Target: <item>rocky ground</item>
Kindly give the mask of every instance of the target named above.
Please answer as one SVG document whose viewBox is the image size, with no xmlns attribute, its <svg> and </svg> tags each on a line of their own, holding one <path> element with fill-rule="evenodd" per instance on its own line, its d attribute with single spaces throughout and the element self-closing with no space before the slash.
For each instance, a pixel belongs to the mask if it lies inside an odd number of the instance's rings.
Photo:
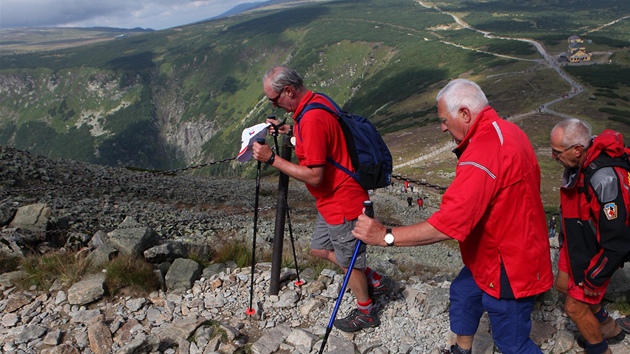
<svg viewBox="0 0 630 354">
<path fill-rule="evenodd" d="M 308 281 L 299 288 L 292 280 L 296 269 L 284 269 L 281 289 L 277 295 L 269 295 L 270 263 L 258 262 L 254 275 L 254 287 L 250 282 L 251 269 L 228 264 L 206 270 L 191 288 L 182 292 L 159 291 L 146 296 L 104 296 L 97 301 L 83 305 L 72 304 L 73 291 L 59 284 L 50 289 L 17 290 L 6 278 L 0 277 L 0 348 L 7 353 L 226 353 L 242 352 L 265 353 L 314 353 L 319 351 L 343 278 L 337 271 L 326 269 L 316 275 L 313 269 L 300 269 L 300 277 Z M 0 224 L 4 226 L 0 239 L 0 251 L 9 252 L 11 228 L 8 224 L 18 207 L 42 202 L 51 207 L 49 225 L 64 225 L 65 231 L 93 236 L 98 231 L 111 233 L 128 217 L 153 230 L 164 240 L 177 240 L 191 244 L 215 244 L 219 242 L 252 242 L 256 183 L 252 180 L 220 180 L 196 177 L 187 171 L 173 175 L 131 171 L 44 158 L 7 148 L 0 148 Z M 368 248 L 370 266 L 396 279 L 397 291 L 378 300 L 381 326 L 349 335 L 333 328 L 325 352 L 346 353 L 439 353 L 452 344 L 453 336 L 448 327 L 448 286 L 462 264 L 456 245 L 447 242 L 420 248 Z M 537 299 L 532 337 L 545 353 L 582 353 L 574 340 L 575 326 L 563 314 L 561 300 L 553 290 Z M 377 217 L 390 224 L 408 224 L 425 218 L 439 203 L 439 193 L 416 186 L 414 193 L 423 193 L 427 208 L 422 212 L 408 205 L 398 187 L 377 191 L 372 197 Z M 291 220 L 298 255 L 308 248 L 308 240 L 315 214 L 312 199 L 302 185 L 292 181 L 288 201 L 292 209 Z M 259 249 L 269 248 L 274 235 L 277 177 L 271 176 L 261 180 L 257 237 Z M 495 353 L 485 317 L 475 339 L 474 353 Z M 337 317 L 346 316 L 354 306 L 352 294 L 346 293 Z M 630 353 L 630 340 L 612 346 L 613 353 Z M 60 234 L 50 230 L 47 241 L 49 249 Z M 620 315 L 613 304 L 608 304 L 614 318 Z M 249 300 L 257 313 L 248 316 Z M 558 252 L 552 238 L 552 255 Z"/>
</svg>

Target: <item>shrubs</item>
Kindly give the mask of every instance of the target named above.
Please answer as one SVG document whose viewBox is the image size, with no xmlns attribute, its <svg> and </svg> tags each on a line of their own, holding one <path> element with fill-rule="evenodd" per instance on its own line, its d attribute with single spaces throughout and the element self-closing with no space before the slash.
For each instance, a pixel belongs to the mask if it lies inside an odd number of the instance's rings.
<svg viewBox="0 0 630 354">
<path fill-rule="evenodd" d="M 23 288 L 27 288 L 34 286 L 40 289 L 48 290 L 56 280 L 57 280 L 68 286 L 77 281 L 86 273 L 88 263 L 81 253 L 76 254 L 63 251 L 57 251 L 38 256 L 34 255 L 28 256 L 21 261 L 20 269 L 26 273 L 26 277 L 18 284 Z"/>
<path fill-rule="evenodd" d="M 149 292 L 160 289 L 160 282 L 158 276 L 154 271 L 153 266 L 145 260 L 138 257 L 127 255 L 120 255 L 106 265 L 106 274 L 105 283 L 110 295 L 114 295 L 124 288 L 129 288 L 133 291 L 150 293 Z"/>
</svg>

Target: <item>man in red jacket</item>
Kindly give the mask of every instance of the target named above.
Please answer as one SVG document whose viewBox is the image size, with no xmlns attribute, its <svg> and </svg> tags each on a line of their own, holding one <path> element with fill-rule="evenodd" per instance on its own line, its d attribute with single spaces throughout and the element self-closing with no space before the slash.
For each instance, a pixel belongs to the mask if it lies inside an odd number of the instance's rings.
<svg viewBox="0 0 630 354">
<path fill-rule="evenodd" d="M 584 346 L 588 354 L 612 353 L 607 345 L 622 341 L 626 335 L 600 304 L 612 275 L 624 261 L 630 249 L 628 218 L 628 202 L 630 201 L 628 171 L 620 167 L 603 167 L 595 171 L 586 186 L 585 174 L 589 168 L 602 162 L 605 155 L 612 157 L 620 157 L 626 153 L 621 134 L 608 129 L 596 137 L 592 138 L 591 129 L 583 120 L 567 119 L 559 123 L 552 129 L 550 137 L 553 158 L 565 167 L 561 191 L 562 243 L 555 286 L 557 290 L 567 295 L 564 307 L 566 313 L 575 323 L 581 335 L 577 343 Z"/>
<path fill-rule="evenodd" d="M 388 229 L 376 220 L 361 215 L 352 233 L 355 237 L 372 245 L 420 246 L 450 239 L 459 241 L 464 267 L 450 286 L 450 328 L 457 336 L 456 344 L 451 347 L 451 354 L 471 353 L 473 338 L 484 310 L 488 313 L 495 343 L 502 353 L 542 353 L 529 337 L 531 326 L 531 314 L 536 296 L 551 288 L 553 280 L 545 214 L 540 196 L 540 169 L 533 149 L 525 133 L 514 124 L 501 119 L 488 104 L 487 98 L 478 85 L 468 80 L 458 79 L 451 82 L 437 94 L 437 105 L 442 131 L 449 132 L 458 145 L 454 152 L 459 158 L 455 178 L 443 196 L 440 209 L 425 221 L 412 225 Z"/>
</svg>

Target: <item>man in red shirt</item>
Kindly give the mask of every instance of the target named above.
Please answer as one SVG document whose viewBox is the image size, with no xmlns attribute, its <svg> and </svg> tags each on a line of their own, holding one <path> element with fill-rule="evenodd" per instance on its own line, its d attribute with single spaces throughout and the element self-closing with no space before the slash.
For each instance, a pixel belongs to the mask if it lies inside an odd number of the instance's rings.
<svg viewBox="0 0 630 354">
<path fill-rule="evenodd" d="M 525 133 L 512 123 L 501 119 L 488 104 L 487 98 L 478 85 L 469 80 L 459 79 L 452 81 L 437 94 L 437 105 L 442 131 L 449 132 L 458 145 L 454 151 L 458 158 L 455 178 L 443 196 L 440 209 L 425 221 L 412 225 L 387 229 L 378 221 L 361 214 L 353 232 L 355 237 L 371 245 L 419 246 L 450 239 L 459 241 L 464 267 L 450 286 L 450 328 L 457 336 L 456 343 L 450 347 L 451 353 L 471 353 L 473 339 L 483 312 L 488 311 L 494 342 L 502 353 L 542 353 L 529 337 L 531 326 L 531 314 L 536 296 L 550 289 L 553 281 L 545 214 L 540 196 L 540 169 L 533 149 Z"/>
<path fill-rule="evenodd" d="M 352 230 L 363 208 L 363 201 L 369 200 L 368 193 L 349 175 L 326 161 L 328 157 L 350 170 L 354 170 L 347 150 L 345 137 L 336 116 L 322 109 L 312 109 L 303 114 L 295 128 L 295 152 L 299 163 L 295 164 L 274 154 L 268 145 L 254 144 L 252 148 L 253 156 L 258 161 L 267 163 L 289 176 L 303 182 L 316 200 L 318 215 L 311 243 L 311 254 L 335 263 L 347 272 L 357 241 L 352 235 Z M 357 301 L 357 309 L 353 310 L 346 318 L 335 320 L 334 325 L 340 330 L 350 332 L 379 325 L 380 321 L 371 297 L 376 297 L 391 292 L 393 285 L 391 279 L 380 275 L 366 266 L 365 244 L 363 244 L 355 262 L 348 284 Z M 321 103 L 330 107 L 329 101 L 305 88 L 302 78 L 296 71 L 284 66 L 278 66 L 267 71 L 263 78 L 263 86 L 265 94 L 273 105 L 293 113 L 294 120 L 299 117 L 308 103 Z M 277 127 L 281 123 L 273 118 L 266 121 L 277 128 L 279 133 L 286 134 L 291 132 L 291 127 L 287 124 Z"/>
</svg>

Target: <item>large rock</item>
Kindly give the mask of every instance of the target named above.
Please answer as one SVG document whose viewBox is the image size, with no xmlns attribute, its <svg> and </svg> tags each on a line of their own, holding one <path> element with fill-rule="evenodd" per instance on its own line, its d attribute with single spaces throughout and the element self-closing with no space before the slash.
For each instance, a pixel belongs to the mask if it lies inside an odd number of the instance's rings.
<svg viewBox="0 0 630 354">
<path fill-rule="evenodd" d="M 30 244 L 44 241 L 46 238 L 46 233 L 47 227 L 51 214 L 51 208 L 45 204 L 39 203 L 18 208 L 13 219 L 9 224 L 9 228 L 14 228 L 16 231 L 24 241 Z"/>
<path fill-rule="evenodd" d="M 154 246 L 144 251 L 144 258 L 148 261 L 152 263 L 172 262 L 178 258 L 188 258 L 188 250 L 186 246 L 181 242 L 169 242 L 163 244 Z"/>
<path fill-rule="evenodd" d="M 177 258 L 170 267 L 165 277 L 166 286 L 169 291 L 178 292 L 182 292 L 191 288 L 194 282 L 199 279 L 203 268 L 196 262 L 189 259 Z"/>
<path fill-rule="evenodd" d="M 18 208 L 13 219 L 9 224 L 10 227 L 26 229 L 30 231 L 46 231 L 47 224 L 51 214 L 51 208 L 43 203 L 29 205 Z"/>
<path fill-rule="evenodd" d="M 110 241 L 122 254 L 131 255 L 142 256 L 143 252 L 157 244 L 159 241 L 159 235 L 152 229 L 141 225 L 134 219 L 128 216 L 119 226 L 117 230 L 111 231 L 108 235 Z"/>
<path fill-rule="evenodd" d="M 605 294 L 605 299 L 614 302 L 628 302 L 630 299 L 629 297 L 630 293 L 630 264 L 626 263 L 624 267 L 617 270 L 613 275 L 610 282 L 607 290 Z"/>
<path fill-rule="evenodd" d="M 90 275 L 84 279 L 72 285 L 68 292 L 68 303 L 74 305 L 82 305 L 90 303 L 99 299 L 104 295 L 105 289 L 104 291 L 105 274 L 100 273 Z"/>
<path fill-rule="evenodd" d="M 110 242 L 106 242 L 106 243 L 97 248 L 89 254 L 86 259 L 90 266 L 94 268 L 99 268 L 107 264 L 117 256 L 119 252 L 117 248 Z"/>
</svg>

